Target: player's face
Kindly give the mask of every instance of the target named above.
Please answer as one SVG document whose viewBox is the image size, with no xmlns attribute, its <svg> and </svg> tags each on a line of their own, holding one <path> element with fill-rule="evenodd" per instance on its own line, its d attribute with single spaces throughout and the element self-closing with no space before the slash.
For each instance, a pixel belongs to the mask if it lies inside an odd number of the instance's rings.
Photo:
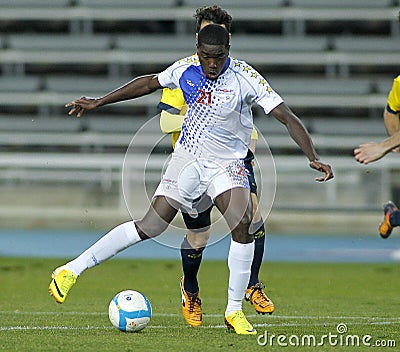
<svg viewBox="0 0 400 352">
<path fill-rule="evenodd" d="M 198 55 L 202 68 L 204 74 L 208 79 L 213 80 L 217 79 L 222 72 L 225 67 L 229 53 L 229 46 L 217 45 L 202 44 L 197 46 L 197 51 Z"/>
</svg>

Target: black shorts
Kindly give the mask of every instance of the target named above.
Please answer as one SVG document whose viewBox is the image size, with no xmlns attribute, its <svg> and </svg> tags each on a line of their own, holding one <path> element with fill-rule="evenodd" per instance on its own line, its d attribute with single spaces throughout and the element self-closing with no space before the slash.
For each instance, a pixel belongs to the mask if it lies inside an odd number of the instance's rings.
<svg viewBox="0 0 400 352">
<path fill-rule="evenodd" d="M 194 232 L 200 232 L 208 230 L 208 229 L 211 225 L 211 211 L 213 206 L 212 204 L 209 208 L 202 212 L 198 213 L 198 216 L 195 218 L 191 217 L 188 213 L 182 211 L 182 215 L 187 229 L 191 230 Z"/>
<path fill-rule="evenodd" d="M 211 225 L 211 211 L 213 206 L 212 204 L 205 210 L 199 212 L 196 218 L 191 217 L 190 215 L 183 211 L 182 214 L 186 227 L 194 232 L 198 231 L 199 232 L 207 230 Z M 244 161 L 245 167 L 248 173 L 248 178 L 250 186 L 250 191 L 256 195 L 257 195 L 257 186 L 255 178 L 253 166 L 254 155 L 249 149 Z"/>
<path fill-rule="evenodd" d="M 248 152 L 244 160 L 245 167 L 248 173 L 248 178 L 250 186 L 250 190 L 253 194 L 257 195 L 257 186 L 256 182 L 255 177 L 253 166 L 254 155 L 251 150 L 248 150 Z"/>
</svg>

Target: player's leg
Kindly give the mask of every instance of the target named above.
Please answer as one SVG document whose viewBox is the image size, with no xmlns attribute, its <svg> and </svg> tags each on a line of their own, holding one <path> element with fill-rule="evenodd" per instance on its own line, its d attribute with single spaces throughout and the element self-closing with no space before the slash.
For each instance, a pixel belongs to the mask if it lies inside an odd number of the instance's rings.
<svg viewBox="0 0 400 352">
<path fill-rule="evenodd" d="M 151 206 L 142 220 L 125 222 L 112 229 L 85 251 L 75 259 L 56 269 L 52 275 L 52 280 L 49 287 L 50 294 L 55 298 L 58 303 L 64 302 L 69 291 L 75 283 L 78 276 L 82 274 L 85 270 L 99 264 L 115 255 L 126 248 L 136 243 L 151 237 L 157 236 L 164 231 L 175 216 L 179 207 L 179 203 L 163 196 L 159 196 L 154 199 Z"/>
<path fill-rule="evenodd" d="M 393 230 L 394 227 L 399 226 L 400 226 L 400 212 L 395 204 L 391 201 L 390 201 L 384 205 L 384 218 L 383 222 L 379 225 L 379 229 L 380 235 L 383 238 L 388 238 L 391 234 Z"/>
<path fill-rule="evenodd" d="M 250 272 L 254 251 L 254 243 L 253 236 L 249 234 L 249 228 L 252 216 L 250 191 L 246 188 L 240 187 L 235 187 L 217 196 L 214 201 L 216 206 L 224 217 L 231 231 L 232 237 L 228 258 L 229 275 L 228 302 L 225 314 L 225 322 L 228 328 L 234 329 L 237 334 L 256 334 L 256 330 L 252 326 L 245 317 L 242 311 L 242 303 L 250 276 Z"/>
<path fill-rule="evenodd" d="M 259 275 L 264 253 L 265 241 L 265 232 L 264 221 L 262 218 L 259 208 L 257 196 L 257 186 L 253 166 L 254 155 L 249 149 L 247 155 L 244 161 L 245 166 L 248 173 L 248 177 L 253 207 L 252 208 L 253 219 L 250 228 L 250 233 L 254 235 L 255 246 L 250 278 L 246 292 L 245 299 L 250 302 L 258 313 L 263 314 L 269 313 L 270 315 L 274 310 L 274 304 L 263 291 L 264 285 L 260 282 Z"/>
<path fill-rule="evenodd" d="M 259 283 L 259 273 L 261 266 L 263 258 L 265 242 L 265 231 L 264 222 L 261 216 L 261 214 L 258 208 L 258 202 L 257 195 L 253 192 L 251 193 L 252 203 L 252 211 L 253 217 L 252 222 L 250 226 L 250 233 L 254 235 L 255 245 L 254 256 L 251 269 L 251 273 L 248 288 L 255 285 L 255 284 Z"/>
<path fill-rule="evenodd" d="M 182 267 L 184 276 L 182 277 L 180 282 L 182 298 L 182 313 L 187 323 L 193 326 L 200 326 L 202 323 L 202 315 L 200 294 L 197 276 L 202 259 L 202 254 L 204 249 L 207 244 L 210 235 L 210 231 L 211 219 L 210 221 L 211 206 L 206 211 L 200 212 L 196 218 L 193 218 L 185 212 L 182 213 L 188 231 L 181 245 L 181 251 Z"/>
<path fill-rule="evenodd" d="M 254 155 L 249 149 L 247 155 L 244 161 L 245 167 L 248 173 L 248 179 L 250 187 L 251 196 L 252 200 L 252 222 L 250 226 L 250 233 L 254 235 L 255 243 L 255 247 L 254 256 L 251 269 L 251 274 L 250 279 L 248 284 L 248 288 L 249 288 L 259 283 L 259 273 L 261 266 L 263 258 L 265 242 L 265 233 L 264 222 L 262 218 L 259 210 L 259 206 L 257 196 L 257 185 L 254 172 L 253 165 Z"/>
<path fill-rule="evenodd" d="M 253 220 L 249 230 L 253 235 L 255 244 L 253 262 L 252 261 L 250 280 L 246 291 L 245 298 L 248 301 L 252 304 L 257 313 L 262 314 L 272 314 L 275 309 L 274 304 L 264 291 L 264 286 L 259 278 L 259 274 L 262 263 L 265 244 L 265 231 L 264 222 L 259 211 L 257 197 L 255 193 L 251 193 L 253 205 Z"/>
<path fill-rule="evenodd" d="M 199 288 L 197 278 L 197 274 L 199 270 L 202 258 L 202 253 L 208 241 L 210 233 L 211 218 L 210 220 L 211 207 L 205 211 L 198 214 L 198 217 L 194 218 L 190 217 L 187 213 L 182 213 L 188 231 L 181 245 L 181 251 L 182 265 L 185 281 L 184 286 L 185 290 L 191 293 L 195 293 L 199 291 Z"/>
<path fill-rule="evenodd" d="M 178 153 L 174 152 L 163 177 L 155 192 L 152 203 L 144 217 L 140 220 L 136 221 L 130 221 L 120 225 L 110 231 L 98 241 L 74 260 L 59 268 L 53 272 L 52 279 L 49 289 L 57 302 L 62 303 L 79 275 L 87 269 L 99 264 L 105 260 L 113 256 L 125 248 L 148 238 L 157 236 L 164 231 L 175 216 L 181 205 L 190 207 L 192 202 L 183 198 L 179 186 L 179 177 L 182 171 L 191 161 L 186 154 Z M 171 187 L 171 184 L 178 186 L 176 187 Z"/>
</svg>

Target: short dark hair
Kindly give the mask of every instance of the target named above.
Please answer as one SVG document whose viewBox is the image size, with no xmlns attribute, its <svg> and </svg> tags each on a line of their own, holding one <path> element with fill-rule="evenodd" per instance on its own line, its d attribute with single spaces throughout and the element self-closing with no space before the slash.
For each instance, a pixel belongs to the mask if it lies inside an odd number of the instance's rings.
<svg viewBox="0 0 400 352">
<path fill-rule="evenodd" d="M 229 34 L 227 30 L 223 27 L 219 25 L 215 24 L 211 24 L 206 26 L 202 29 L 200 31 L 198 34 L 198 45 L 206 44 L 213 45 L 221 45 L 228 46 L 229 44 Z"/>
<path fill-rule="evenodd" d="M 232 17 L 228 14 L 226 10 L 222 9 L 219 5 L 214 5 L 212 6 L 204 6 L 197 9 L 194 15 L 196 22 L 196 33 L 200 32 L 201 22 L 206 21 L 212 22 L 219 25 L 224 25 L 228 32 L 231 32 Z"/>
</svg>

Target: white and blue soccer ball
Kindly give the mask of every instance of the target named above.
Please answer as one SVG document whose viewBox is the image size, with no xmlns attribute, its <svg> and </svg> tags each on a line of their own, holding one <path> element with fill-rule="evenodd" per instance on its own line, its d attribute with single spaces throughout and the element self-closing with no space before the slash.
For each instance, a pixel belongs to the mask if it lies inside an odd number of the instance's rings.
<svg viewBox="0 0 400 352">
<path fill-rule="evenodd" d="M 152 314 L 152 310 L 150 302 L 143 293 L 133 290 L 125 290 L 120 292 L 114 296 L 109 305 L 109 318 L 113 326 L 124 332 L 136 332 L 145 328 L 150 321 Z"/>
</svg>

